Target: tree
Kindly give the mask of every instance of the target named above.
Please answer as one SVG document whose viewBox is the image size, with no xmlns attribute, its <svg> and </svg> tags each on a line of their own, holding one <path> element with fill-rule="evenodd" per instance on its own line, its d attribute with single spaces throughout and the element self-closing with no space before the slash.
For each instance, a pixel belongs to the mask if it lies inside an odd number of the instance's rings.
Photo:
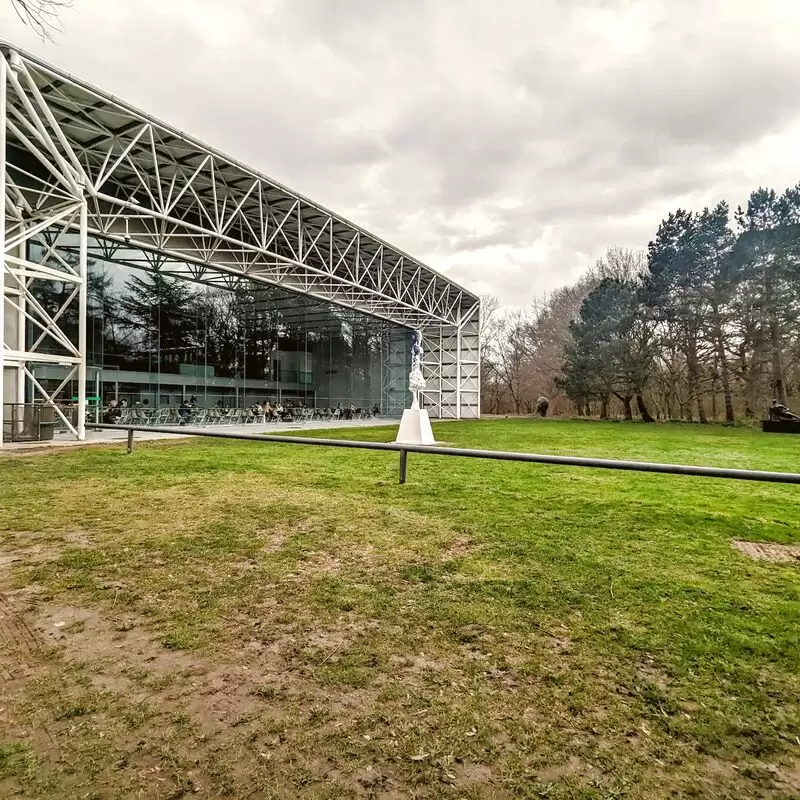
<svg viewBox="0 0 800 800">
<path fill-rule="evenodd" d="M 601 418 L 607 418 L 608 412 L 609 391 L 597 371 L 598 359 L 590 339 L 582 337 L 576 330 L 574 341 L 568 344 L 565 350 L 565 357 L 560 374 L 556 379 L 557 384 L 574 403 L 578 416 L 588 415 L 590 411 L 590 401 L 601 400 Z"/>
<path fill-rule="evenodd" d="M 484 370 L 491 378 L 493 402 L 523 411 L 541 394 L 563 404 L 566 394 L 581 415 L 598 411 L 603 418 L 615 397 L 631 419 L 637 407 L 643 419 L 652 419 L 649 403 L 660 417 L 735 422 L 739 413 L 751 417 L 774 396 L 787 405 L 800 387 L 800 183 L 780 193 L 762 188 L 752 193 L 745 209 L 739 208 L 732 229 L 728 204 L 723 201 L 697 212 L 680 208 L 663 219 L 644 257 L 640 251 L 610 248 L 577 282 L 537 299 L 527 314 L 501 317 L 492 337 L 498 344 L 485 353 Z"/>
<path fill-rule="evenodd" d="M 481 407 L 484 412 L 492 414 L 500 412 L 502 391 L 498 378 L 497 364 L 498 356 L 499 311 L 500 303 L 497 297 L 485 294 L 481 299 L 480 330 L 480 357 Z"/>
<path fill-rule="evenodd" d="M 51 39 L 54 31 L 60 31 L 60 14 L 62 10 L 72 7 L 73 0 L 11 0 L 12 7 L 17 15 L 24 24 L 30 27 L 43 39 Z"/>
<path fill-rule="evenodd" d="M 529 318 L 532 348 L 528 366 L 531 393 L 535 398 L 543 394 L 550 400 L 549 411 L 557 413 L 563 402 L 560 398 L 566 393 L 559 381 L 561 367 L 566 357 L 566 348 L 571 339 L 568 325 L 578 316 L 583 301 L 596 282 L 591 273 L 571 286 L 563 287 L 534 300 L 531 307 Z"/>
<path fill-rule="evenodd" d="M 118 304 L 126 325 L 137 341 L 134 346 L 149 362 L 149 369 L 157 364 L 161 372 L 164 363 L 195 363 L 197 355 L 197 350 L 205 344 L 199 321 L 198 295 L 194 287 L 185 280 L 156 272 L 152 273 L 135 274 L 126 281 L 125 291 L 119 299 Z"/>
<path fill-rule="evenodd" d="M 78 344 L 79 309 L 76 284 L 69 280 L 37 280 L 30 283 L 31 294 L 49 317 L 57 320 L 57 326 L 73 344 Z M 95 357 L 105 349 L 105 322 L 103 310 L 103 298 L 111 283 L 101 270 L 96 270 L 96 261 L 89 259 L 87 263 L 87 331 L 88 349 Z M 34 342 L 42 338 L 37 350 L 54 354 L 67 354 L 67 350 L 51 336 L 44 333 L 38 325 L 29 326 L 29 335 Z M 60 259 L 71 268 L 73 272 L 77 272 L 79 259 L 77 254 L 70 250 L 60 249 L 58 254 Z M 54 257 L 45 262 L 48 267 L 57 271 L 63 269 L 63 265 Z M 70 296 L 73 300 L 65 307 Z"/>
<path fill-rule="evenodd" d="M 574 342 L 569 346 L 563 371 L 565 388 L 580 398 L 598 397 L 602 400 L 613 394 L 622 404 L 626 419 L 633 419 L 632 401 L 636 399 L 637 409 L 645 422 L 654 422 L 643 396 L 652 375 L 655 346 L 652 324 L 640 306 L 638 285 L 633 281 L 604 278 L 582 303 L 579 318 L 569 326 Z"/>
<path fill-rule="evenodd" d="M 696 406 L 701 424 L 708 421 L 703 395 L 700 352 L 702 327 L 705 312 L 702 289 L 695 249 L 696 244 L 697 220 L 693 213 L 679 208 L 661 222 L 655 239 L 648 244 L 648 272 L 643 287 L 645 304 L 653 310 L 656 319 L 678 336 L 678 345 L 686 361 L 690 400 Z"/>
<path fill-rule="evenodd" d="M 739 208 L 736 214 L 740 232 L 736 245 L 735 256 L 744 274 L 743 286 L 747 304 L 743 310 L 749 313 L 749 334 L 752 339 L 752 354 L 748 374 L 748 404 L 755 400 L 759 378 L 765 369 L 769 371 L 771 392 L 782 404 L 787 402 L 787 389 L 785 357 L 800 316 L 799 290 L 800 266 L 800 185 L 779 196 L 772 190 L 761 188 L 751 194 L 746 209 Z"/>
<path fill-rule="evenodd" d="M 730 304 L 741 277 L 741 270 L 732 256 L 735 237 L 729 226 L 729 206 L 723 200 L 712 209 L 705 208 L 702 213 L 696 216 L 691 247 L 699 295 L 702 300 L 702 310 L 706 312 L 702 321 L 707 337 L 711 342 L 723 393 L 726 423 L 732 424 L 735 420 L 727 350 L 728 324 L 730 317 Z"/>
<path fill-rule="evenodd" d="M 514 412 L 518 414 L 524 411 L 531 411 L 535 405 L 535 397 L 526 384 L 529 373 L 528 369 L 533 348 L 532 333 L 529 322 L 523 311 L 515 310 L 500 318 L 497 325 L 496 347 L 493 359 L 493 376 L 497 383 L 502 398 L 507 397 Z"/>
<path fill-rule="evenodd" d="M 647 268 L 646 254 L 642 251 L 615 246 L 608 248 L 604 256 L 595 262 L 593 271 L 596 275 L 597 281 L 607 278 L 612 278 L 624 282 L 635 282 L 641 279 L 646 272 Z"/>
</svg>

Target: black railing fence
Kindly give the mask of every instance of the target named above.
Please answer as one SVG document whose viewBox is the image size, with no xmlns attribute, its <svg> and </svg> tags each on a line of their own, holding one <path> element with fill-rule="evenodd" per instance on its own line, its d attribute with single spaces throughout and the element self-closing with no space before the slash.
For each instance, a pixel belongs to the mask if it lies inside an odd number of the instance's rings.
<svg viewBox="0 0 800 800">
<path fill-rule="evenodd" d="M 3 403 L 1 407 L 2 411 L 2 422 L 3 440 L 11 442 L 23 442 L 48 441 L 53 439 L 55 427 L 58 423 L 52 406 L 36 403 Z"/>
</svg>

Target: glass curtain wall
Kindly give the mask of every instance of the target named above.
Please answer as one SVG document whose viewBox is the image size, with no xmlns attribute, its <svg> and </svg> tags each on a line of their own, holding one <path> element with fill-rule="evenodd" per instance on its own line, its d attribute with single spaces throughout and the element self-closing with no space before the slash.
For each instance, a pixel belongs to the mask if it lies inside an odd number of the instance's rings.
<svg viewBox="0 0 800 800">
<path fill-rule="evenodd" d="M 407 400 L 402 389 L 410 368 L 410 330 L 370 316 L 279 288 L 243 280 L 230 290 L 170 275 L 93 258 L 89 266 L 87 338 L 88 362 L 87 394 L 105 405 L 112 399 L 153 408 L 173 407 L 192 397 L 202 407 L 244 408 L 267 401 L 319 409 L 332 408 L 380 409 L 382 415 L 399 416 Z M 38 282 L 37 299 L 45 309 L 56 309 L 72 287 L 65 282 Z M 46 388 L 54 389 L 65 373 L 62 367 L 37 366 L 37 378 Z M 71 340 L 77 340 L 76 311 L 59 321 Z M 59 254 L 70 264 L 77 260 L 70 246 Z M 44 245 L 32 245 L 31 256 L 42 259 Z M 28 337 L 38 338 L 38 331 L 30 327 Z M 59 345 L 53 342 L 49 352 L 59 353 Z"/>
</svg>

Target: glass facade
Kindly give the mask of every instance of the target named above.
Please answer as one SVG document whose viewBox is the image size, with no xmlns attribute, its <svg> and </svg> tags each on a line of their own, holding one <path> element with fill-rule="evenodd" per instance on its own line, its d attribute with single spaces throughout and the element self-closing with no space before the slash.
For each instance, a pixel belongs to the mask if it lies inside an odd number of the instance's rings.
<svg viewBox="0 0 800 800">
<path fill-rule="evenodd" d="M 174 407 L 193 396 L 201 407 L 245 408 L 266 401 L 317 408 L 379 408 L 384 416 L 400 415 L 407 402 L 405 386 L 410 364 L 411 331 L 380 319 L 276 287 L 236 278 L 226 288 L 151 270 L 136 268 L 92 256 L 89 267 L 87 337 L 87 394 L 105 404 L 112 399 L 155 408 Z M 55 280 L 37 282 L 36 299 L 51 315 L 74 286 Z M 36 378 L 49 391 L 56 387 L 67 372 L 56 364 L 36 366 Z M 57 267 L 43 244 L 31 246 L 30 259 Z M 78 319 L 60 319 L 60 327 L 73 342 L 77 340 Z M 60 250 L 55 260 L 73 265 L 77 260 L 73 246 Z M 67 353 L 55 340 L 46 348 L 52 354 Z M 27 334 L 34 342 L 41 332 L 31 325 Z"/>
</svg>

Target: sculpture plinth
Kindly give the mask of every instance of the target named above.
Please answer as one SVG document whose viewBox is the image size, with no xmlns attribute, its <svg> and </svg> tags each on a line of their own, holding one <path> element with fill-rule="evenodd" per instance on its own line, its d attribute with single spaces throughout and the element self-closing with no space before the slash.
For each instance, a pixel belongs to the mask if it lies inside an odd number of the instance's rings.
<svg viewBox="0 0 800 800">
<path fill-rule="evenodd" d="M 762 432 L 777 433 L 796 434 L 800 435 L 800 421 L 794 420 L 766 420 L 762 422 Z"/>
<path fill-rule="evenodd" d="M 435 442 L 427 410 L 413 407 L 404 410 L 397 436 L 395 442 L 399 444 L 433 445 Z"/>
<path fill-rule="evenodd" d="M 422 370 L 422 359 L 423 353 L 421 332 L 415 330 L 412 351 L 412 364 L 409 376 L 409 388 L 413 398 L 411 408 L 404 410 L 395 443 L 401 444 L 430 445 L 435 444 L 430 421 L 427 410 L 419 406 L 419 394 L 427 387 Z"/>
</svg>

